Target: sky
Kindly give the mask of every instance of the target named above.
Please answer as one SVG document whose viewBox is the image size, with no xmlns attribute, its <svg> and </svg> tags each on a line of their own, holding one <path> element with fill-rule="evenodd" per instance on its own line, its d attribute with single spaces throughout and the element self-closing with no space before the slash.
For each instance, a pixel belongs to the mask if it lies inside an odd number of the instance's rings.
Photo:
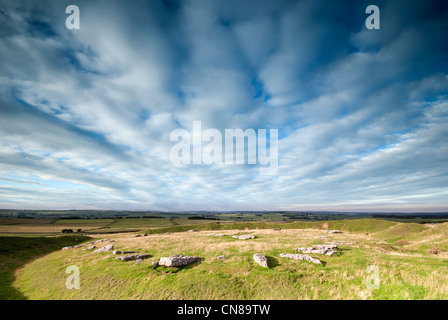
<svg viewBox="0 0 448 320">
<path fill-rule="evenodd" d="M 448 4 L 444 1 L 378 1 L 203 0 L 95 1 L 0 0 L 0 208 L 23 209 L 104 209 L 127 210 L 311 210 L 391 212 L 423 212 L 448 211 Z M 215 128 L 224 135 L 225 129 L 278 129 L 278 168 L 273 175 L 260 175 L 260 164 L 174 164 L 169 155 L 176 142 L 170 141 L 170 134 L 178 128 L 192 132 L 193 121 L 201 121 L 202 129 Z M 366 29 L 366 6 L 374 4 L 380 9 L 380 29 Z M 79 8 L 80 29 L 67 29 L 65 8 L 73 4 Z"/>
</svg>

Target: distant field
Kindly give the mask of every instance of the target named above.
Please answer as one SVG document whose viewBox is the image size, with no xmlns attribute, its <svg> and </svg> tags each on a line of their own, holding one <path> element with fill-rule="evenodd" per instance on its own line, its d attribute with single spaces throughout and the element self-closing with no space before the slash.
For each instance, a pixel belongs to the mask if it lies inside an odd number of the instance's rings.
<svg viewBox="0 0 448 320">
<path fill-rule="evenodd" d="M 64 219 L 60 220 L 42 219 L 24 219 L 4 218 L 0 218 L 0 234 L 20 234 L 49 235 L 60 234 L 63 229 L 72 229 L 75 231 L 80 228 L 83 231 L 87 231 L 104 227 L 115 221 L 111 219 L 68 220 Z"/>
<path fill-rule="evenodd" d="M 186 232 L 190 228 L 181 225 L 144 230 L 153 233 L 145 237 L 134 238 L 132 234 L 111 234 L 106 237 L 114 240 L 115 248 L 121 250 L 134 250 L 146 253 L 155 260 L 173 254 L 197 255 L 203 259 L 199 262 L 183 268 L 157 268 L 151 265 L 151 259 L 144 260 L 141 264 L 116 260 L 112 253 L 95 253 L 90 250 L 75 249 L 55 252 L 27 264 L 18 272 L 14 287 L 28 299 L 266 299 L 439 299 L 448 299 L 448 223 L 427 225 L 401 223 L 382 220 L 360 219 L 354 220 L 319 222 L 296 222 L 287 224 L 259 222 L 249 223 L 209 223 L 194 225 L 198 232 Z M 339 242 L 339 254 L 332 256 L 312 255 L 322 260 L 321 265 L 279 257 L 280 252 L 295 253 L 294 248 L 334 241 Z M 69 265 L 79 266 L 82 287 L 78 290 L 68 290 L 65 286 L 65 268 Z M 379 269 L 380 289 L 370 289 L 365 285 L 369 275 L 365 269 L 369 266 L 375 266 Z M 268 258 L 270 268 L 263 268 L 254 263 L 251 256 L 258 251 Z M 250 232 L 256 239 L 236 240 L 230 236 Z M 325 228 L 342 230 L 339 234 L 327 234 Z M 216 230 L 225 235 L 220 237 L 208 236 Z M 438 248 L 439 252 L 435 254 L 426 250 Z M 218 259 L 218 255 L 225 255 L 225 260 Z M 276 232 L 273 228 L 281 228 Z"/>
<path fill-rule="evenodd" d="M 0 235 L 16 234 L 27 235 L 49 235 L 60 234 L 63 229 L 71 229 L 75 232 L 79 229 L 84 233 L 105 233 L 118 232 L 139 231 L 154 228 L 193 225 L 209 223 L 213 220 L 176 219 L 160 218 L 146 218 L 142 219 L 138 218 L 116 219 L 62 219 L 58 220 L 46 219 L 30 219 L 8 218 L 0 218 Z"/>
</svg>

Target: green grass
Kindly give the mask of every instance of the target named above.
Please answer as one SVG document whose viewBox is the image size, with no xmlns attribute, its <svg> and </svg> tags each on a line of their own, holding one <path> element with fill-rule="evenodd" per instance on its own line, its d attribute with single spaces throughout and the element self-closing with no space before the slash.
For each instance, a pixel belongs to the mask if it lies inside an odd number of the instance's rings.
<svg viewBox="0 0 448 320">
<path fill-rule="evenodd" d="M 194 226 L 194 229 L 203 231 L 208 230 L 242 230 L 245 228 L 252 229 L 271 229 L 275 228 L 288 229 L 306 229 L 310 228 L 317 229 L 324 229 L 324 224 L 328 224 L 328 229 L 334 229 L 351 232 L 361 232 L 371 234 L 379 232 L 397 224 L 398 223 L 385 220 L 363 219 L 357 219 L 353 220 L 337 220 L 321 222 L 321 221 L 306 222 L 298 221 L 285 223 L 271 222 L 218 222 L 206 223 Z M 193 228 L 190 226 L 169 226 L 167 227 L 146 230 L 145 233 L 153 234 L 157 234 L 169 232 L 183 232 Z"/>
<path fill-rule="evenodd" d="M 20 298 L 35 299 L 230 299 L 280 299 L 285 300 L 308 299 L 415 299 L 448 299 L 448 255 L 430 255 L 423 250 L 428 247 L 438 246 L 444 249 L 447 245 L 448 223 L 430 227 L 417 224 L 405 224 L 384 220 L 357 219 L 319 222 L 271 223 L 267 222 L 223 223 L 210 222 L 194 225 L 174 225 L 146 230 L 150 235 L 146 237 L 133 238 L 131 234 L 109 235 L 118 250 L 137 250 L 148 254 L 155 260 L 171 254 L 198 255 L 202 260 L 184 268 L 153 267 L 149 258 L 140 264 L 119 261 L 110 253 L 97 253 L 75 249 L 64 251 L 58 250 L 24 265 L 18 274 L 13 286 Z M 283 252 L 295 254 L 294 247 L 322 244 L 326 241 L 345 241 L 335 256 L 313 255 L 323 261 L 321 266 L 302 261 L 291 260 L 278 255 Z M 65 270 L 70 264 L 80 267 L 80 290 L 68 290 L 65 286 L 66 275 Z M 370 264 L 379 268 L 380 289 L 370 289 L 366 287 L 367 274 L 366 269 Z M 270 268 L 263 268 L 254 263 L 252 256 L 256 251 L 267 256 Z M 231 235 L 251 232 L 257 238 L 248 240 L 236 240 Z M 325 234 L 326 222 L 330 229 L 343 230 L 341 234 Z M 221 237 L 207 236 L 217 230 L 226 235 Z M 396 240 L 408 240 L 406 245 L 395 245 Z M 217 259 L 218 255 L 226 255 L 224 260 Z M 184 232 L 194 228 L 201 232 Z M 11 252 L 17 249 L 10 245 Z M 281 227 L 281 232 L 273 230 Z M 10 290 L 10 297 L 15 297 Z"/>
<path fill-rule="evenodd" d="M 88 237 L 78 236 L 44 237 L 34 237 L 30 238 L 24 237 L 8 237 L 0 237 L 0 300 L 11 299 L 23 299 L 25 298 L 23 294 L 12 286 L 15 276 L 15 271 L 27 263 L 37 258 L 54 251 L 59 250 L 64 246 L 73 245 L 78 243 L 87 241 Z"/>
</svg>

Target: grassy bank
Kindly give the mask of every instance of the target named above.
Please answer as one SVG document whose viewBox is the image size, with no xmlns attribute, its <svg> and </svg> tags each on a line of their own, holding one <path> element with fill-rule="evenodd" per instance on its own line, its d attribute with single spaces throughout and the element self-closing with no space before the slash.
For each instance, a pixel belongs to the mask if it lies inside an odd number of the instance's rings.
<svg viewBox="0 0 448 320">
<path fill-rule="evenodd" d="M 16 270 L 33 260 L 52 252 L 60 249 L 65 246 L 72 245 L 87 241 L 90 238 L 82 236 L 39 237 L 10 237 L 0 237 L 0 300 L 13 299 L 25 299 L 25 296 L 12 285 L 15 279 Z"/>
<path fill-rule="evenodd" d="M 140 264 L 118 261 L 112 253 L 97 253 L 80 249 L 54 252 L 25 266 L 20 272 L 14 285 L 30 299 L 288 299 L 448 299 L 448 257 L 445 251 L 436 255 L 427 253 L 424 249 L 434 245 L 444 246 L 448 224 L 433 226 L 407 225 L 384 220 L 358 219 L 351 220 L 320 222 L 298 222 L 278 224 L 256 222 L 252 223 L 210 223 L 193 226 L 199 232 L 187 232 L 192 226 L 177 226 L 147 230 L 151 235 L 135 238 L 130 234 L 109 235 L 118 250 L 134 250 L 149 254 L 154 260 L 173 254 L 198 255 L 202 261 L 186 267 L 173 269 L 154 267 L 148 258 Z M 334 241 L 339 242 L 339 254 L 332 256 L 312 255 L 322 260 L 321 265 L 279 257 L 280 253 L 295 253 L 294 248 Z M 77 265 L 80 271 L 80 290 L 68 290 L 65 286 L 65 268 L 69 265 Z M 369 278 L 367 266 L 376 266 L 379 271 L 380 288 L 370 290 L 366 284 Z M 270 268 L 263 268 L 254 263 L 252 256 L 256 251 L 267 256 Z M 231 235 L 251 232 L 256 238 L 248 240 L 236 240 Z M 341 234 L 327 234 L 324 228 L 343 230 Z M 224 236 L 209 236 L 217 229 Z M 394 244 L 399 240 L 406 240 L 407 244 Z M 223 254 L 226 259 L 217 259 Z"/>
</svg>

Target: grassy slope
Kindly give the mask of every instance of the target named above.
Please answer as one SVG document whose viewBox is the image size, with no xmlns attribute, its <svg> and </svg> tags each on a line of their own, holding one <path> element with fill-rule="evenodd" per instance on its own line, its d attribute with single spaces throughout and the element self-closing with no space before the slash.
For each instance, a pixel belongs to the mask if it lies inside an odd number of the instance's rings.
<svg viewBox="0 0 448 320">
<path fill-rule="evenodd" d="M 398 239 L 409 239 L 411 246 L 416 245 L 427 238 L 444 243 L 448 223 L 431 228 L 418 225 L 405 225 L 390 221 L 366 219 L 362 220 L 328 221 L 328 228 L 346 231 L 341 234 L 330 235 L 323 232 L 321 222 L 297 222 L 285 224 L 255 223 L 205 224 L 193 226 L 199 230 L 233 229 L 233 231 L 220 231 L 228 235 L 221 237 L 206 236 L 212 232 L 179 232 L 165 235 L 159 233 L 189 230 L 191 226 L 178 226 L 149 231 L 154 234 L 141 238 L 134 238 L 130 235 L 114 235 L 116 248 L 146 252 L 156 259 L 172 254 L 198 255 L 203 258 L 202 262 L 182 269 L 176 269 L 177 273 L 170 274 L 152 266 L 149 259 L 138 265 L 117 261 L 111 253 L 100 254 L 81 250 L 58 251 L 28 264 L 20 273 L 15 285 L 31 299 L 448 299 L 448 264 L 446 259 L 426 254 L 414 254 L 390 243 Z M 279 258 L 281 252 L 294 253 L 293 247 L 317 244 L 330 239 L 352 241 L 353 244 L 342 245 L 339 255 L 328 257 L 315 255 L 323 261 L 323 265 L 314 265 L 306 262 Z M 81 270 L 81 290 L 67 290 L 65 286 L 65 267 L 75 263 Z M 369 264 L 377 266 L 380 271 L 380 290 L 366 289 L 366 268 Z M 254 252 L 261 252 L 268 257 L 270 268 L 266 269 L 258 266 L 251 259 Z M 250 227 L 255 239 L 243 241 L 233 239 L 230 235 L 242 232 L 235 230 Z M 227 255 L 225 260 L 216 259 L 221 254 Z M 272 227 L 281 227 L 282 231 L 273 231 Z M 318 236 L 331 237 L 324 240 Z"/>
<path fill-rule="evenodd" d="M 87 241 L 90 238 L 79 236 L 62 236 L 60 237 L 40 237 L 36 238 L 14 237 L 0 237 L 0 300 L 11 299 L 24 299 L 25 297 L 21 292 L 17 290 L 12 286 L 15 276 L 15 271 L 27 263 L 41 256 L 60 249 L 65 246 Z"/>
<path fill-rule="evenodd" d="M 324 225 L 327 224 L 329 229 L 334 229 L 351 232 L 377 233 L 384 230 L 399 223 L 385 220 L 361 219 L 357 219 L 355 220 L 339 220 L 320 222 L 322 221 L 305 222 L 299 221 L 287 223 L 263 222 L 215 222 L 192 226 L 173 226 L 146 230 L 145 233 L 154 234 L 159 234 L 169 232 L 183 232 L 191 229 L 200 230 L 241 230 L 245 228 L 254 229 L 270 229 L 274 228 L 289 229 L 306 229 L 310 228 L 317 229 L 324 229 Z"/>
</svg>

